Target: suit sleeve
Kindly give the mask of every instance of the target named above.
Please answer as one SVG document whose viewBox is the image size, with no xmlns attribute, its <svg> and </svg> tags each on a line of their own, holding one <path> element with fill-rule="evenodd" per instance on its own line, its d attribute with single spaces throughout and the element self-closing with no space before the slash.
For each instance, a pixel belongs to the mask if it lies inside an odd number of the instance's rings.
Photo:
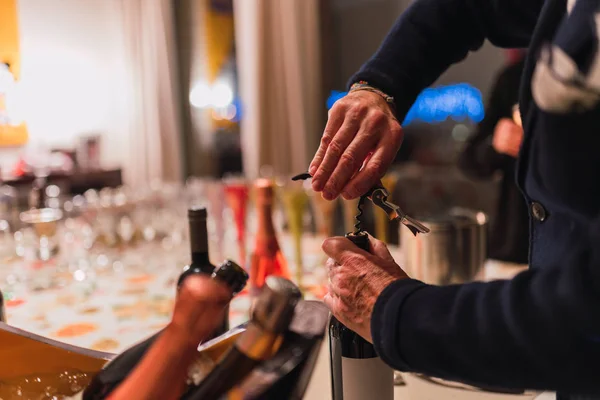
<svg viewBox="0 0 600 400">
<path fill-rule="evenodd" d="M 473 283 L 443 287 L 431 286 L 409 279 L 397 281 L 386 288 L 376 302 L 371 323 L 375 348 L 384 361 L 399 370 L 415 372 L 476 385 L 480 384 L 522 389 L 553 390 L 584 394 L 597 392 L 600 367 L 597 361 L 600 357 L 600 247 L 592 243 L 600 243 L 600 223 L 597 219 L 591 226 L 589 237 L 591 246 L 584 250 L 574 251 L 567 264 L 536 270 L 525 271 L 509 281 L 497 281 L 486 283 Z"/>
<path fill-rule="evenodd" d="M 499 47 L 527 47 L 536 24 L 544 0 L 416 0 L 399 18 L 374 56 L 363 65 L 359 72 L 351 78 L 350 84 L 359 81 L 366 81 L 384 91 L 395 98 L 398 119 L 402 121 L 419 93 L 431 84 L 451 65 L 464 59 L 468 53 L 481 47 L 486 38 Z"/>
</svg>

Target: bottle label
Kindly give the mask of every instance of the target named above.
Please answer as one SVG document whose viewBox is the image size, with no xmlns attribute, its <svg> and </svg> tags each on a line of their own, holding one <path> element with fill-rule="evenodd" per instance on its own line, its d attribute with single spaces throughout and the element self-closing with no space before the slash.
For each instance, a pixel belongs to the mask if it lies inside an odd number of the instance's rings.
<svg viewBox="0 0 600 400">
<path fill-rule="evenodd" d="M 343 400 L 364 400 L 368 399 L 387 400 L 393 400 L 394 396 L 393 369 L 384 363 L 379 357 L 360 359 L 341 357 L 342 366 Z"/>
</svg>

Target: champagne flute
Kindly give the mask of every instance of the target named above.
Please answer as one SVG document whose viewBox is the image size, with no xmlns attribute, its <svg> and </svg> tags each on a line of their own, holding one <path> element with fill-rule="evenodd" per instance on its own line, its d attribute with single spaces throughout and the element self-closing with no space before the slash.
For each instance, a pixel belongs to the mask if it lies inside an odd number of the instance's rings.
<svg viewBox="0 0 600 400">
<path fill-rule="evenodd" d="M 280 187 L 279 191 L 288 221 L 288 227 L 294 243 L 295 253 L 296 275 L 296 284 L 300 287 L 302 287 L 303 276 L 304 272 L 302 247 L 303 223 L 306 206 L 309 200 L 304 187 L 304 182 L 294 182 L 290 179 L 286 179 L 284 185 Z"/>
</svg>

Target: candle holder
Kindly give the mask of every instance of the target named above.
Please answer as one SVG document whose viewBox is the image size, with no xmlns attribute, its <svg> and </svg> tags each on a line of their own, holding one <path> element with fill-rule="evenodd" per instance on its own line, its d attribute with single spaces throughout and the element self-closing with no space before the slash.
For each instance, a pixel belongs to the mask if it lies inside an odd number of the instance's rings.
<svg viewBox="0 0 600 400">
<path fill-rule="evenodd" d="M 224 181 L 224 190 L 226 202 L 232 211 L 236 230 L 236 235 L 239 254 L 239 264 L 246 265 L 246 245 L 245 241 L 246 237 L 246 222 L 247 206 L 249 198 L 249 187 L 245 180 L 238 178 L 229 178 Z"/>
</svg>

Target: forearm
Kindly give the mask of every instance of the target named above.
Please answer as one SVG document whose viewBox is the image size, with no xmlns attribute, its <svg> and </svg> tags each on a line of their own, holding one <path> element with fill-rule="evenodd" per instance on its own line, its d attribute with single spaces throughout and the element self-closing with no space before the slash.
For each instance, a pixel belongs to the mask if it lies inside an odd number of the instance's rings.
<svg viewBox="0 0 600 400">
<path fill-rule="evenodd" d="M 196 352 L 198 342 L 192 341 L 184 332 L 171 325 L 164 330 L 138 365 L 123 383 L 110 396 L 109 400 L 122 400 L 135 398 L 141 400 L 161 399 L 170 400 L 178 399 L 183 393 L 187 376 L 188 369 Z"/>
<path fill-rule="evenodd" d="M 520 0 L 416 0 L 398 20 L 375 55 L 351 79 L 351 83 L 362 80 L 379 88 L 395 98 L 399 120 L 402 120 L 419 93 L 433 82 L 451 65 L 465 58 L 469 51 L 477 50 L 487 38 L 498 46 L 511 47 L 526 47 L 534 28 L 543 0 L 533 0 L 525 2 Z"/>
<path fill-rule="evenodd" d="M 412 371 L 473 384 L 478 383 L 508 388 L 555 390 L 584 393 L 597 389 L 597 378 L 600 369 L 594 361 L 600 354 L 600 303 L 597 274 L 598 259 L 586 257 L 579 258 L 580 265 L 564 266 L 538 271 L 526 271 L 512 280 L 441 287 L 429 286 L 411 280 L 395 282 L 385 290 L 375 306 L 372 323 L 374 345 L 384 360 L 400 370 Z"/>
</svg>

